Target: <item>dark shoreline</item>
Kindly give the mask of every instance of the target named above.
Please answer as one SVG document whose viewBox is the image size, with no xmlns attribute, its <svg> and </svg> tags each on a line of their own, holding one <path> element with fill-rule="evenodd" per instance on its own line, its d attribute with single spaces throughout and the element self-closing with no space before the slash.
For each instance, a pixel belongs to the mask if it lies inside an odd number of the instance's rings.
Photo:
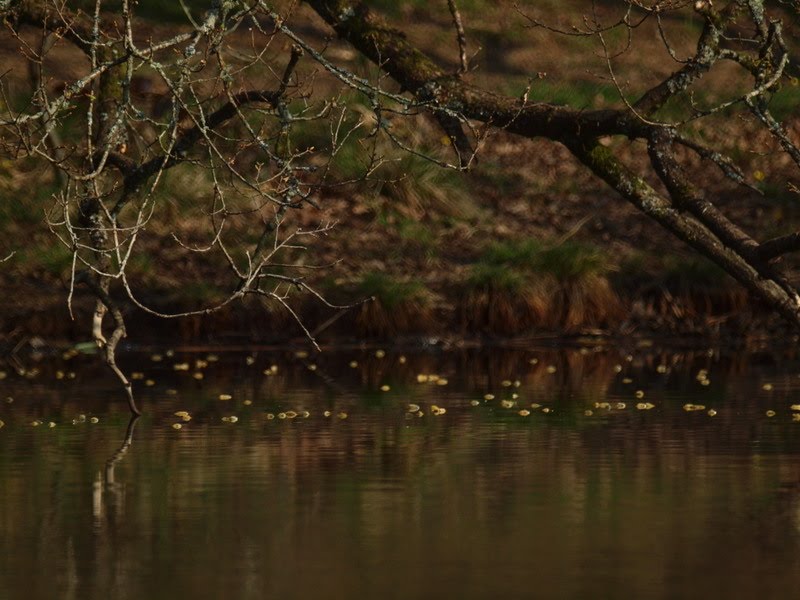
<svg viewBox="0 0 800 600">
<path fill-rule="evenodd" d="M 627 348 L 632 351 L 653 348 L 694 351 L 710 348 L 739 349 L 765 347 L 777 350 L 796 347 L 800 336 L 777 318 L 764 317 L 745 330 L 726 327 L 709 328 L 706 332 L 639 328 L 625 330 L 595 329 L 573 332 L 538 330 L 515 336 L 492 335 L 485 332 L 447 332 L 447 326 L 435 331 L 381 336 L 358 337 L 339 328 L 326 331 L 314 339 L 321 352 L 385 349 L 395 352 L 430 352 L 473 349 L 506 351 L 531 349 L 550 350 Z M 168 347 L 183 352 L 203 352 L 212 350 L 230 352 L 276 351 L 302 349 L 314 351 L 314 343 L 298 328 L 279 331 L 252 329 L 220 329 L 212 317 L 191 317 L 189 322 L 178 319 L 160 319 L 140 314 L 138 318 L 128 314 L 128 335 L 119 346 L 120 353 L 141 352 Z M 22 319 L 0 320 L 0 358 L 18 347 L 33 351 L 50 350 L 57 352 L 79 345 L 85 349 L 91 345 L 90 313 L 80 311 L 74 321 L 55 312 L 33 312 Z M 246 320 L 247 313 L 239 315 Z"/>
</svg>

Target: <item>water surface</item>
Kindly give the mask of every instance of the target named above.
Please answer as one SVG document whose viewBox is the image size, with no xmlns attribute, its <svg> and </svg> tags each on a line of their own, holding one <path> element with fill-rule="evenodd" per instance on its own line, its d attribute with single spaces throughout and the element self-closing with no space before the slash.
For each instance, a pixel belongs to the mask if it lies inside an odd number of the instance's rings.
<svg viewBox="0 0 800 600">
<path fill-rule="evenodd" d="M 791 405 L 800 402 L 800 365 L 794 356 L 697 352 L 534 350 L 408 354 L 367 350 L 307 357 L 290 352 L 165 352 L 124 356 L 146 415 L 130 426 L 119 391 L 91 356 L 25 362 L 26 376 L 6 366 L 0 397 L 0 598 L 148 599 L 197 598 L 753 598 L 792 597 L 800 581 L 800 422 L 793 421 Z M 173 414 L 189 412 L 190 422 Z"/>
</svg>

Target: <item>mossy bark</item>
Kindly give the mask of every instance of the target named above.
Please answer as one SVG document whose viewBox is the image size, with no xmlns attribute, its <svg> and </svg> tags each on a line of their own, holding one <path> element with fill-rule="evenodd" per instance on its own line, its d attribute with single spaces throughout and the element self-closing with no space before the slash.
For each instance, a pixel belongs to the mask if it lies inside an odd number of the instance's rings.
<svg viewBox="0 0 800 600">
<path fill-rule="evenodd" d="M 759 257 L 759 245 L 695 192 L 677 173 L 673 155 L 651 156 L 651 162 L 668 187 L 671 199 L 664 197 L 619 161 L 609 149 L 597 143 L 597 137 L 609 135 L 651 141 L 651 153 L 672 152 L 672 146 L 652 142 L 670 134 L 669 127 L 640 118 L 630 109 L 585 111 L 543 102 L 530 102 L 498 95 L 469 84 L 456 74 L 449 74 L 409 42 L 403 32 L 390 26 L 362 2 L 350 0 L 308 0 L 309 4 L 335 31 L 433 110 L 482 122 L 528 138 L 543 137 L 565 144 L 579 160 L 636 207 L 702 254 L 711 259 L 790 321 L 796 327 L 800 328 L 800 296 L 779 272 Z M 695 59 L 644 95 L 638 106 L 642 112 L 651 113 L 706 72 L 718 57 L 720 40 L 725 22 L 737 16 L 737 6 L 732 3 L 721 12 L 707 15 L 705 28 L 699 40 Z"/>
<path fill-rule="evenodd" d="M 724 244 L 705 227 L 690 215 L 683 213 L 656 192 L 649 184 L 626 168 L 608 149 L 598 144 L 588 146 L 576 141 L 570 148 L 574 154 L 596 174 L 638 208 L 697 251 L 715 262 L 754 294 L 776 310 L 795 326 L 800 328 L 800 313 L 797 295 L 786 289 L 777 281 L 763 277 L 756 267 L 739 254 Z"/>
</svg>

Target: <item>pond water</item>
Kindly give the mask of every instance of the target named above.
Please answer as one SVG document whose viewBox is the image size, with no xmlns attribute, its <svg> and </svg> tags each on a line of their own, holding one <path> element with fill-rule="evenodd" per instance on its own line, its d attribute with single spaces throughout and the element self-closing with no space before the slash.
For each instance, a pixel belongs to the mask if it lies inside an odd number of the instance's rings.
<svg viewBox="0 0 800 600">
<path fill-rule="evenodd" d="M 732 357 L 715 351 L 662 352 L 651 349 L 443 351 L 419 354 L 369 350 L 330 351 L 308 357 L 291 351 L 170 351 L 164 348 L 151 353 L 125 355 L 121 360 L 132 372 L 145 416 L 130 424 L 120 391 L 92 357 L 68 355 L 17 364 L 25 374 L 0 366 L 0 481 L 0 599 L 430 598 L 791 598 L 800 584 L 800 427 L 790 406 L 800 403 L 800 362 L 795 356 L 743 352 Z"/>
</svg>

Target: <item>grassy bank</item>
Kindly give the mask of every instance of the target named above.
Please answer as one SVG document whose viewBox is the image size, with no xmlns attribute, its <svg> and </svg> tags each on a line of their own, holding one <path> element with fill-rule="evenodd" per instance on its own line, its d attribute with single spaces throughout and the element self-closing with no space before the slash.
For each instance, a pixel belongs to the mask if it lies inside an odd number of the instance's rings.
<svg viewBox="0 0 800 600">
<path fill-rule="evenodd" d="M 324 74 L 314 74 L 313 85 L 318 101 L 299 88 L 290 109 L 302 117 L 285 140 L 286 148 L 309 158 L 308 165 L 322 174 L 313 197 L 319 208 L 288 212 L 282 231 L 310 230 L 320 223 L 337 223 L 302 247 L 283 247 L 271 272 L 278 276 L 300 276 L 319 296 L 276 279 L 274 290 L 297 315 L 277 301 L 249 298 L 210 315 L 160 321 L 120 297 L 136 335 L 177 335 L 186 339 L 222 337 L 277 339 L 302 335 L 295 316 L 311 331 L 326 336 L 393 338 L 400 336 L 524 336 L 529 334 L 650 331 L 709 335 L 725 330 L 745 333 L 768 326 L 772 318 L 716 266 L 703 260 L 610 191 L 557 144 L 494 132 L 483 140 L 477 164 L 467 174 L 445 169 L 373 134 L 374 115 L 369 100 L 336 87 Z M 125 270 L 137 301 L 162 314 L 201 310 L 221 302 L 237 288 L 228 266 L 246 266 L 271 207 L 253 207 L 251 197 L 232 183 L 219 183 L 188 162 L 165 173 L 151 201 L 157 216 L 142 229 Z M 73 321 L 67 309 L 73 260 L 71 249 L 58 239 L 57 185 L 51 166 L 0 157 L 0 258 L 11 255 L 0 267 L 0 332 L 88 338 L 92 302 L 81 286 L 73 291 Z M 460 3 L 471 43 L 480 46 L 467 78 L 488 89 L 586 109 L 624 106 L 619 90 L 603 76 L 604 62 L 588 38 L 554 37 L 541 29 L 525 30 L 526 18 L 506 7 L 478 0 Z M 714 199 L 743 228 L 770 236 L 800 229 L 800 211 L 789 184 L 800 185 L 796 174 L 769 136 L 721 111 L 688 134 L 718 147 L 737 160 L 753 189 L 730 184 L 713 165 L 691 156 L 681 156 L 690 177 L 706 181 Z M 413 19 L 409 35 L 444 65 L 456 65 L 452 29 L 446 3 L 375 3 L 400 24 Z M 620 77 L 632 95 L 675 68 L 654 29 L 635 29 L 636 52 L 618 57 Z M 447 138 L 427 114 L 417 114 L 392 120 L 392 135 L 437 161 L 454 161 Z M 327 48 L 333 58 L 363 77 L 374 78 L 375 70 L 344 44 L 326 39 L 329 32 L 298 9 L 304 37 Z M 226 247 L 196 253 L 215 238 L 213 186 L 230 185 L 224 236 Z M 682 119 L 696 106 L 721 100 L 712 94 L 694 91 L 663 106 L 659 118 Z M 800 98 L 800 87 L 792 80 L 771 98 L 776 115 L 790 117 Z M 690 51 L 700 25 L 691 20 L 669 24 L 675 50 Z M 645 146 L 623 140 L 604 140 L 634 169 L 646 164 Z M 27 72 L 19 67 L 17 49 L 0 49 L 10 69 L 6 82 L 24 98 Z M 262 169 L 257 148 L 233 149 L 236 169 Z M 65 50 L 54 79 L 71 80 L 77 59 Z M 724 72 L 716 85 L 720 92 L 733 93 L 740 82 L 725 79 Z M 164 24 L 151 23 L 154 30 L 181 18 L 182 9 L 160 15 Z M 311 80 L 315 65 L 304 59 L 298 68 L 299 78 Z M 66 121 L 64 138 L 82 135 L 81 123 Z M 537 10 L 557 11 L 562 3 L 536 3 Z M 143 15 L 153 17 L 157 3 L 142 3 Z M 799 119 L 788 122 L 790 134 L 797 135 Z M 793 277 L 797 265 L 787 258 L 784 265 Z M 626 42 L 609 31 L 609 44 Z M 160 92 L 153 77 L 151 95 Z M 333 136 L 336 127 L 347 135 Z"/>
</svg>

